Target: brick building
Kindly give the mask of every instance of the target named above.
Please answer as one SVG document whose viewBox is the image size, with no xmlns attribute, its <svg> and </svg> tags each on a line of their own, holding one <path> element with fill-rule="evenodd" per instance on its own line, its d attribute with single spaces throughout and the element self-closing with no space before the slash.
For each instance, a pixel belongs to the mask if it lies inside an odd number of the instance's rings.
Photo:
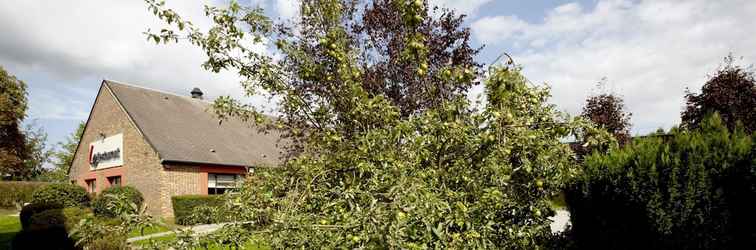
<svg viewBox="0 0 756 250">
<path fill-rule="evenodd" d="M 191 96 L 182 96 L 112 81 L 103 80 L 88 119 L 69 171 L 69 177 L 71 181 L 95 193 L 114 185 L 128 185 L 137 188 L 144 196 L 148 212 L 154 215 L 165 217 L 173 217 L 171 196 L 190 194 L 217 194 L 225 192 L 257 167 L 277 166 L 280 154 L 277 144 L 279 135 L 272 133 L 263 133 L 241 121 L 232 119 L 220 120 L 212 113 L 210 103 L 203 100 L 201 91 L 194 89 Z"/>
</svg>

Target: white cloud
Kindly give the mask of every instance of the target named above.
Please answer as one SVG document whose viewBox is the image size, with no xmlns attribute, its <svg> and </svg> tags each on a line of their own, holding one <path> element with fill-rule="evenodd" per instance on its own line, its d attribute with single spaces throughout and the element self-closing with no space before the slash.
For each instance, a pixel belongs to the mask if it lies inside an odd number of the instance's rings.
<svg viewBox="0 0 756 250">
<path fill-rule="evenodd" d="M 166 26 L 148 11 L 143 1 L 127 1 L 113 0 L 91 1 L 78 0 L 68 1 L 36 1 L 0 1 L 0 34 L 4 35 L 0 42 L 0 65 L 16 70 L 15 75 L 44 75 L 48 85 L 67 85 L 71 88 L 83 88 L 82 79 L 113 79 L 177 93 L 187 93 L 193 87 L 199 87 L 211 97 L 222 95 L 243 96 L 237 75 L 230 73 L 212 74 L 200 67 L 206 57 L 201 50 L 185 42 L 177 44 L 159 45 L 147 41 L 144 33 L 149 27 L 156 31 Z M 34 118 L 64 118 L 63 111 L 71 113 L 72 117 L 81 118 L 81 112 L 88 112 L 88 106 L 84 111 L 75 103 L 60 101 L 64 106 L 49 105 L 34 100 L 66 100 L 66 95 L 37 91 L 30 96 Z M 207 27 L 210 21 L 204 17 L 203 3 L 193 1 L 168 1 L 167 5 L 200 27 Z M 87 83 L 87 88 L 93 87 Z M 260 47 L 261 52 L 266 48 Z"/>
<path fill-rule="evenodd" d="M 683 98 L 685 86 L 697 91 L 707 78 L 707 74 L 712 73 L 730 51 L 737 56 L 744 56 L 746 64 L 756 62 L 756 38 L 752 30 L 756 25 L 756 1 L 735 0 L 727 1 L 708 1 L 704 0 L 682 1 L 611 1 L 600 1 L 592 8 L 573 3 L 560 6 L 549 11 L 541 22 L 527 22 L 515 16 L 486 17 L 473 22 L 473 34 L 479 41 L 495 46 L 502 46 L 514 52 L 515 60 L 524 66 L 526 75 L 534 82 L 548 82 L 552 87 L 553 101 L 573 114 L 578 112 L 591 88 L 603 77 L 607 77 L 610 89 L 624 96 L 627 106 L 633 114 L 634 131 L 644 133 L 659 127 L 668 127 L 679 122 L 679 113 L 684 102 Z"/>
<path fill-rule="evenodd" d="M 438 6 L 444 8 L 449 8 L 462 13 L 462 14 L 466 14 L 470 16 L 474 16 L 479 9 L 484 5 L 492 1 L 490 0 L 429 0 L 430 6 Z"/>
<path fill-rule="evenodd" d="M 291 19 L 295 18 L 299 16 L 300 2 L 299 0 L 276 0 L 276 9 L 279 17 L 283 19 Z"/>
<path fill-rule="evenodd" d="M 472 27 L 478 40 L 484 43 L 491 43 L 501 39 L 508 39 L 526 30 L 529 24 L 514 16 L 497 16 L 493 17 L 484 17 L 474 22 Z"/>
</svg>

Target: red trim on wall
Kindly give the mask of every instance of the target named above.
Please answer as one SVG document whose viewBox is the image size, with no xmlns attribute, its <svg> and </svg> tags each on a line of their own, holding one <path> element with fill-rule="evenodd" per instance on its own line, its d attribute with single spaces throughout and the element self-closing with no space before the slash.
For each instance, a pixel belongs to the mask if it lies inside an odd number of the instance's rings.
<svg viewBox="0 0 756 250">
<path fill-rule="evenodd" d="M 96 179 L 96 192 L 98 193 L 106 188 L 110 186 L 110 185 L 107 179 L 108 177 L 117 176 L 121 176 L 121 185 L 123 186 L 127 185 L 127 180 L 125 174 L 125 169 L 123 166 L 115 167 L 98 170 L 90 170 L 86 173 L 80 176 L 78 180 L 79 185 L 87 189 L 86 180 Z"/>
<path fill-rule="evenodd" d="M 200 166 L 199 183 L 198 187 L 199 187 L 198 193 L 201 194 L 208 195 L 208 173 L 231 174 L 237 174 L 246 175 L 247 171 L 246 167 L 240 167 L 218 166 Z"/>
<path fill-rule="evenodd" d="M 198 186 L 199 189 L 197 194 L 208 195 L 208 173 L 206 172 L 200 172 Z"/>
</svg>

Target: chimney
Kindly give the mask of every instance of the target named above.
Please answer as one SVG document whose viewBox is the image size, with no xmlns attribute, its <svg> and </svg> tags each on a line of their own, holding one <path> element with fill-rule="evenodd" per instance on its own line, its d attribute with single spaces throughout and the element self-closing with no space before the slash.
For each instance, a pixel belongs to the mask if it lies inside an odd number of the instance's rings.
<svg viewBox="0 0 756 250">
<path fill-rule="evenodd" d="M 191 94 L 192 98 L 199 99 L 203 99 L 203 93 L 200 89 L 195 87 L 195 88 L 192 89 Z"/>
</svg>

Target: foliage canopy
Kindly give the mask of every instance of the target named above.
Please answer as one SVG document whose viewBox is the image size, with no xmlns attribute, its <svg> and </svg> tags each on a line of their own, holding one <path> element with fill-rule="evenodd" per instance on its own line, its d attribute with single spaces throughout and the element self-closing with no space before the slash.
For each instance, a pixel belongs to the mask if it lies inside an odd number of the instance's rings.
<svg viewBox="0 0 756 250">
<path fill-rule="evenodd" d="M 89 204 L 90 199 L 85 189 L 77 185 L 66 183 L 55 183 L 39 188 L 33 193 L 31 203 L 34 204 L 45 204 L 53 206 L 57 206 L 61 208 L 68 207 L 85 206 Z"/>
<path fill-rule="evenodd" d="M 624 99 L 616 94 L 605 93 L 594 95 L 588 97 L 582 111 L 581 116 L 593 122 L 602 128 L 605 129 L 615 137 L 621 146 L 630 141 L 630 119 L 632 115 L 631 113 L 625 111 Z"/>
<path fill-rule="evenodd" d="M 112 218 L 118 216 L 117 212 L 112 210 L 111 204 L 114 203 L 113 199 L 117 197 L 117 198 L 124 197 L 131 203 L 135 204 L 138 207 L 142 207 L 144 200 L 143 196 L 141 192 L 135 188 L 131 186 L 112 186 L 103 190 L 92 202 L 92 208 L 95 215 L 104 217 L 108 217 Z"/>
<path fill-rule="evenodd" d="M 25 170 L 25 166 L 24 161 L 27 157 L 28 153 L 26 147 L 26 142 L 24 134 L 21 127 L 21 123 L 26 116 L 27 102 L 26 84 L 0 67 L 0 173 L 3 177 L 7 175 L 13 178 L 24 174 Z"/>
<path fill-rule="evenodd" d="M 737 122 L 742 122 L 746 131 L 751 132 L 756 131 L 756 80 L 752 69 L 742 67 L 735 64 L 733 56 L 729 54 L 724 61 L 724 66 L 717 71 L 702 87 L 701 93 L 697 94 L 692 92 L 686 92 L 686 105 L 682 115 L 682 126 L 688 128 L 698 128 L 706 115 L 717 112 L 730 130 L 734 130 L 736 126 Z"/>
<path fill-rule="evenodd" d="M 25 139 L 25 149 L 27 153 L 27 158 L 23 160 L 24 166 L 23 171 L 17 172 L 14 178 L 17 179 L 21 179 L 25 180 L 32 179 L 39 181 L 44 181 L 47 175 L 50 170 L 44 167 L 45 163 L 49 162 L 53 152 L 53 150 L 47 146 L 47 133 L 40 127 L 39 127 L 34 123 L 29 123 L 23 131 Z"/>
<path fill-rule="evenodd" d="M 237 197 L 227 204 L 239 212 L 239 220 L 253 220 L 252 224 L 230 225 L 224 240 L 241 243 L 262 234 L 274 248 L 446 248 L 505 248 L 528 249 L 540 247 L 550 233 L 548 215 L 552 213 L 547 200 L 559 192 L 566 179 L 577 174 L 572 151 L 559 140 L 569 136 L 597 135 L 587 144 L 599 144 L 612 139 L 609 135 L 593 128 L 584 120 L 569 117 L 547 103 L 549 88 L 530 85 L 515 64 L 491 67 L 485 76 L 476 70 L 476 64 L 453 52 L 445 52 L 451 63 L 430 56 L 437 43 L 448 44 L 437 48 L 454 48 L 462 36 L 436 37 L 429 30 L 444 29 L 429 12 L 426 1 L 362 1 L 302 0 L 301 16 L 293 27 L 277 29 L 259 8 L 248 8 L 233 2 L 227 7 L 206 7 L 206 13 L 214 22 L 209 31 L 202 31 L 160 2 L 147 0 L 150 11 L 173 27 L 147 36 L 158 43 L 187 39 L 209 55 L 205 67 L 216 72 L 223 69 L 236 70 L 249 96 L 263 90 L 278 100 L 279 119 L 271 119 L 247 105 L 228 97 L 218 98 L 214 106 L 220 116 L 236 116 L 268 129 L 279 129 L 288 134 L 288 144 L 295 147 L 287 162 L 278 169 L 258 169 Z M 354 27 L 376 30 L 387 29 L 354 16 L 377 7 L 395 10 L 397 37 L 389 37 L 389 43 L 396 43 L 387 62 L 406 65 L 411 69 L 397 80 L 392 73 L 372 74 L 382 60 L 374 61 L 357 37 L 352 37 Z M 466 98 L 466 89 L 476 83 L 477 79 L 484 79 L 487 103 L 477 105 Z M 265 40 L 274 43 L 283 59 L 277 60 L 252 48 L 265 44 Z M 429 101 L 429 105 L 413 106 L 395 98 L 410 98 Z M 474 51 L 463 46 L 462 54 L 472 55 Z"/>
<path fill-rule="evenodd" d="M 58 143 L 59 149 L 58 149 L 51 153 L 53 168 L 43 173 L 40 179 L 47 181 L 58 182 L 66 182 L 69 169 L 72 164 L 75 152 L 84 130 L 86 123 L 82 122 L 78 125 L 76 130 L 65 138 L 65 141 Z"/>
</svg>

